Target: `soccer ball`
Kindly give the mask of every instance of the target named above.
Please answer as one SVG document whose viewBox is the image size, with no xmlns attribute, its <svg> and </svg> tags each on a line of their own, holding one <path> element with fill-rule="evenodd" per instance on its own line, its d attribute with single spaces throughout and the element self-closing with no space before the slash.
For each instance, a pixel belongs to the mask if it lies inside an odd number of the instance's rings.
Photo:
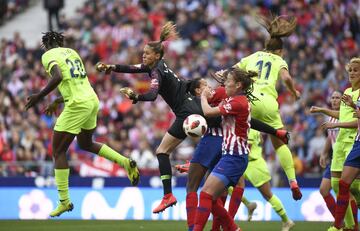
<svg viewBox="0 0 360 231">
<path fill-rule="evenodd" d="M 200 137 L 205 134 L 205 133 L 207 129 L 207 123 L 205 119 L 205 118 L 200 115 L 196 114 L 192 114 L 187 117 L 183 123 L 183 129 L 186 135 L 192 137 Z"/>
</svg>

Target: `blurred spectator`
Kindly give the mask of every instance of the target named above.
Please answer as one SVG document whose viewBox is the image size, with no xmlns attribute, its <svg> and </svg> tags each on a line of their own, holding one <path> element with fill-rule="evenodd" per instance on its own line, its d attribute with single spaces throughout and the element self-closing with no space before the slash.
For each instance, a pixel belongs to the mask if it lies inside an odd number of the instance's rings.
<svg viewBox="0 0 360 231">
<path fill-rule="evenodd" d="M 0 0 L 0 25 L 4 23 L 8 19 L 12 18 L 15 15 L 21 12 L 27 8 L 28 8 L 31 2 L 31 0 Z"/>
<path fill-rule="evenodd" d="M 0 0 L 0 23 L 1 25 L 6 15 L 7 9 L 7 0 Z"/>
<path fill-rule="evenodd" d="M 59 30 L 61 29 L 61 26 L 59 18 L 59 13 L 60 9 L 64 7 L 64 0 L 44 0 L 44 7 L 48 12 L 48 27 L 51 32 L 53 29 L 52 20 L 54 16 L 57 24 L 58 31 Z"/>
</svg>

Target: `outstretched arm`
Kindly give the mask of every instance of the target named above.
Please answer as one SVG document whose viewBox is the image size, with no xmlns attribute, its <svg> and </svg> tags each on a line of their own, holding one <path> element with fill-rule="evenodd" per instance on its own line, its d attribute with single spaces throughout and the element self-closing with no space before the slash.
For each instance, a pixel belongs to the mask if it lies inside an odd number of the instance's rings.
<svg viewBox="0 0 360 231">
<path fill-rule="evenodd" d="M 321 128 L 324 129 L 341 128 L 357 128 L 358 126 L 358 121 L 356 120 L 349 122 L 336 122 L 334 123 L 326 122 L 321 125 Z"/>
<path fill-rule="evenodd" d="M 105 64 L 100 62 L 96 64 L 96 70 L 100 72 L 104 72 L 108 75 L 111 71 L 119 73 L 148 73 L 151 71 L 150 68 L 142 64 L 132 65 L 111 64 L 110 64 Z"/>
<path fill-rule="evenodd" d="M 310 112 L 313 113 L 321 113 L 331 117 L 333 117 L 337 119 L 339 119 L 339 111 L 337 110 L 333 110 L 326 108 L 314 106 L 313 105 L 310 109 Z"/>
<path fill-rule="evenodd" d="M 25 108 L 27 110 L 32 107 L 36 105 L 41 99 L 47 95 L 52 91 L 59 85 L 62 80 L 62 77 L 61 72 L 58 66 L 56 65 L 55 65 L 50 69 L 51 76 L 50 80 L 46 86 L 46 87 L 41 90 L 40 93 L 34 94 L 30 96 L 27 98 L 28 102 L 26 103 Z"/>
</svg>

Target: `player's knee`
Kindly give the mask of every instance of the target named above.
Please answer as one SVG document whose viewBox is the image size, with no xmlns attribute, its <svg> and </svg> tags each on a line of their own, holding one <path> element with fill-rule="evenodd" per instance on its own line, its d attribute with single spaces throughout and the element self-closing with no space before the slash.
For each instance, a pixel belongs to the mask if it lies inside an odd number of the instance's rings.
<svg viewBox="0 0 360 231">
<path fill-rule="evenodd" d="M 271 199 L 272 195 L 272 193 L 265 192 L 264 194 L 262 191 L 262 195 L 265 200 L 268 201 Z"/>
<path fill-rule="evenodd" d="M 60 151 L 54 150 L 53 154 L 53 158 L 55 161 L 59 159 L 64 157 L 65 155 L 66 157 L 66 152 L 64 151 Z"/>
<path fill-rule="evenodd" d="M 156 150 L 156 154 L 170 154 L 169 150 L 166 148 L 159 146 Z"/>
<path fill-rule="evenodd" d="M 191 180 L 189 180 L 186 186 L 187 192 L 196 192 L 198 188 L 197 185 L 199 185 L 195 182 Z"/>
<path fill-rule="evenodd" d="M 81 149 L 85 151 L 91 152 L 92 148 L 92 143 L 84 142 L 79 142 L 78 140 L 78 144 L 80 148 Z"/>
</svg>

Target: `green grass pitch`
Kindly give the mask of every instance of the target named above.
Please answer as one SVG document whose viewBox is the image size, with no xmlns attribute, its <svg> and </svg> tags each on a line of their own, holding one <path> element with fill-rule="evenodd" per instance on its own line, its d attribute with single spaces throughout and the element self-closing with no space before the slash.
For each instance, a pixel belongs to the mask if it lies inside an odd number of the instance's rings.
<svg viewBox="0 0 360 231">
<path fill-rule="evenodd" d="M 113 230 L 126 231 L 186 231 L 187 230 L 185 221 L 154 221 L 134 220 L 120 221 L 108 220 L 104 221 L 94 220 L 26 220 L 28 221 L 20 220 L 8 220 L 4 221 L 0 221 L 0 230 L 3 231 L 75 231 L 111 231 Z M 261 221 L 259 222 L 237 222 L 243 231 L 281 231 L 281 222 L 265 222 Z M 295 227 L 290 231 L 325 231 L 332 224 L 328 222 L 301 222 L 297 221 Z M 204 230 L 209 231 L 211 228 L 211 222 L 209 222 Z"/>
</svg>

